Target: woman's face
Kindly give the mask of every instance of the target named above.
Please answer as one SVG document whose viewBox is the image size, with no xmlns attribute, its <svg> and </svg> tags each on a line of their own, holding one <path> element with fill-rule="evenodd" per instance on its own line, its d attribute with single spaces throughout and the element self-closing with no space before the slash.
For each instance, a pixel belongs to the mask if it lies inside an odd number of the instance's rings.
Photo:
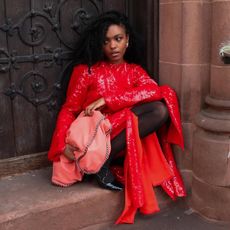
<svg viewBox="0 0 230 230">
<path fill-rule="evenodd" d="M 110 25 L 107 31 L 104 42 L 103 47 L 103 51 L 105 55 L 109 62 L 116 64 L 121 63 L 124 61 L 124 55 L 128 46 L 128 42 L 129 38 L 127 34 L 126 33 L 125 29 L 123 26 L 117 25 L 113 24 L 115 25 Z"/>
</svg>

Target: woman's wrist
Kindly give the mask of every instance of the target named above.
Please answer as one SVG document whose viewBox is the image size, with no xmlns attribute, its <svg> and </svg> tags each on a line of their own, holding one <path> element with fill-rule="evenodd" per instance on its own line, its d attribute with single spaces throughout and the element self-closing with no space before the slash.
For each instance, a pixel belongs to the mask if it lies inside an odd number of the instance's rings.
<svg viewBox="0 0 230 230">
<path fill-rule="evenodd" d="M 74 151 L 71 147 L 70 149 L 70 145 L 66 144 L 65 149 L 64 147 L 63 155 L 69 159 L 70 160 L 75 160 L 74 153 Z"/>
</svg>

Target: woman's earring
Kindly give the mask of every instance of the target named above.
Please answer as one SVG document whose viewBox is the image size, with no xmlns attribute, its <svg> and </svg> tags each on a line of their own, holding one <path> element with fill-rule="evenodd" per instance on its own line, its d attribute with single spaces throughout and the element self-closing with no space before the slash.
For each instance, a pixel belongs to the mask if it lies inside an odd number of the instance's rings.
<svg viewBox="0 0 230 230">
<path fill-rule="evenodd" d="M 126 46 L 127 48 L 129 44 L 129 43 L 127 41 Z"/>
</svg>

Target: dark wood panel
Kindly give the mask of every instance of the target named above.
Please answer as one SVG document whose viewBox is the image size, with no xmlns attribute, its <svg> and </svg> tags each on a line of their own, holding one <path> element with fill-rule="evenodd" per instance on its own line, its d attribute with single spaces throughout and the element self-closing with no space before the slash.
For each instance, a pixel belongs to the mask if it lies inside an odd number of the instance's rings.
<svg viewBox="0 0 230 230">
<path fill-rule="evenodd" d="M 159 81 L 159 32 L 159 0 L 153 1 L 148 0 L 147 10 L 148 19 L 147 24 L 148 22 L 147 33 L 147 48 L 148 46 L 147 53 L 147 65 L 150 72 L 154 78 L 158 81 Z"/>
<path fill-rule="evenodd" d="M 135 30 L 143 40 L 144 44 L 144 63 L 145 67 L 153 78 L 158 82 L 159 63 L 158 59 L 159 55 L 159 50 L 158 46 L 159 42 L 159 34 L 158 30 L 159 26 L 159 1 L 145 0 L 141 1 L 135 0 L 129 0 L 129 15 L 130 21 Z"/>
<path fill-rule="evenodd" d="M 17 156 L 36 152 L 38 147 L 38 140 L 39 136 L 37 118 L 37 113 L 36 109 L 32 104 L 28 102 L 21 95 L 16 95 L 13 101 L 13 106 L 16 148 L 17 152 L 16 154 Z M 31 41 L 30 32 L 31 34 L 31 22 L 30 17 L 24 19 L 24 21 L 21 21 L 26 14 L 30 11 L 30 0 L 22 0 L 18 1 L 12 0 L 6 0 L 6 17 L 11 19 L 12 23 L 15 24 L 19 22 L 24 23 L 25 34 L 24 32 L 21 37 L 23 37 L 25 41 Z M 32 85 L 33 77 L 28 77 L 28 73 L 32 71 L 32 66 L 30 62 L 26 63 L 21 63 L 18 65 L 19 69 L 11 68 L 10 72 L 11 76 L 11 83 L 15 85 L 15 87 L 20 88 L 27 97 L 34 97 L 34 92 L 32 89 Z M 32 55 L 32 48 L 29 46 L 24 44 L 16 31 L 15 31 L 13 35 L 8 37 L 9 48 L 10 52 L 14 51 L 18 54 L 23 55 Z"/>
<path fill-rule="evenodd" d="M 86 12 L 90 13 L 89 14 L 89 16 L 94 16 L 100 14 L 102 11 L 103 13 L 103 1 L 97 1 L 91 0 L 93 1 L 82 1 L 82 8 L 86 10 Z"/>
<path fill-rule="evenodd" d="M 14 131 L 13 126 L 12 107 L 10 98 L 5 95 L 4 96 L 4 91 L 10 84 L 10 77 L 8 71 L 4 72 L 0 72 L 0 126 L 0 141 L 1 145 L 0 150 L 0 159 L 7 158 L 12 156 L 15 154 Z M 2 31 L 0 31 L 0 49 L 4 49 L 4 53 L 0 53 L 0 57 L 4 58 L 8 52 L 7 43 L 7 34 Z M 5 23 L 5 3 L 4 1 L 0 1 L 0 22 L 1 24 Z M 2 70 L 2 68 L 7 68 L 7 64 L 4 65 L 0 66 Z"/>
<path fill-rule="evenodd" d="M 103 11 L 115 10 L 125 13 L 127 13 L 126 2 L 128 1 L 124 0 L 104 0 L 103 3 Z"/>
<path fill-rule="evenodd" d="M 33 63 L 33 70 L 39 74 L 35 79 L 39 85 L 40 83 L 41 89 L 36 93 L 36 97 L 40 99 L 49 98 L 57 81 L 62 69 L 62 65 L 60 62 L 59 64 L 50 62 L 39 62 L 37 63 Z M 59 39 L 57 35 L 53 29 L 53 26 L 48 19 L 59 15 L 59 13 L 56 14 L 57 6 L 60 1 L 56 0 L 57 1 L 52 1 L 53 7 L 51 11 L 51 15 L 47 15 L 47 18 L 43 17 L 36 16 L 32 18 L 32 26 L 41 25 L 45 30 L 44 32 L 45 38 L 42 43 L 33 47 L 33 55 L 39 55 L 44 54 L 44 52 L 59 52 L 57 51 L 60 47 L 60 43 Z M 41 104 L 37 106 L 37 120 L 39 131 L 39 140 L 37 140 L 38 143 L 37 152 L 41 152 L 47 150 L 49 146 L 52 135 L 56 120 L 57 107 L 55 111 L 55 109 L 50 109 L 49 104 L 50 100 L 47 103 Z M 45 13 L 44 9 L 46 6 L 47 1 L 43 0 L 44 1 L 33 1 L 31 7 L 37 12 Z M 59 22 L 59 20 L 56 21 Z"/>
<path fill-rule="evenodd" d="M 1 12 L 0 19 L 0 27 L 7 18 L 11 18 L 10 26 L 14 26 L 18 23 L 18 27 L 11 31 L 10 35 L 0 29 L 0 45 L 9 50 L 9 54 L 17 56 L 15 67 L 13 62 L 8 72 L 4 74 L 0 73 L 0 108 L 1 112 L 0 117 L 0 121 L 4 120 L 4 124 L 0 123 L 0 141 L 5 143 L 0 148 L 0 158 L 10 157 L 30 154 L 48 150 L 51 137 L 56 121 L 56 116 L 60 105 L 56 104 L 58 100 L 62 97 L 62 91 L 57 90 L 56 83 L 62 79 L 68 83 L 68 79 L 69 73 L 62 74 L 66 66 L 70 61 L 68 56 L 73 50 L 75 42 L 79 37 L 83 25 L 88 23 L 86 19 L 103 11 L 116 10 L 126 13 L 129 17 L 134 27 L 144 39 L 146 43 L 146 51 L 143 58 L 145 58 L 148 71 L 156 76 L 158 59 L 157 45 L 158 41 L 158 15 L 157 13 L 158 1 L 144 0 L 145 1 L 131 0 L 54 0 L 50 1 L 44 0 L 21 0 L 19 1 L 11 0 L 0 1 L 0 12 L 6 9 L 6 16 Z M 11 103 L 10 98 L 1 93 L 7 89 L 11 89 L 11 93 L 14 99 Z M 24 32 L 19 37 L 18 28 L 21 28 L 22 23 L 24 23 Z M 48 98 L 51 94 L 55 97 L 54 93 L 59 93 L 57 98 Z M 43 160 L 35 160 L 42 164 Z M 51 56 L 43 58 L 47 54 Z M 2 5 L 6 2 L 6 6 Z M 8 49 L 6 41 L 9 45 Z"/>
<path fill-rule="evenodd" d="M 60 8 L 60 20 L 61 38 L 64 42 L 67 45 L 73 48 L 75 43 L 79 36 L 73 29 L 76 25 L 76 30 L 78 25 L 79 26 L 78 22 L 79 22 L 81 16 L 84 17 L 83 13 L 88 13 L 81 10 L 81 0 L 69 0 L 64 3 L 66 4 L 62 4 Z"/>
</svg>

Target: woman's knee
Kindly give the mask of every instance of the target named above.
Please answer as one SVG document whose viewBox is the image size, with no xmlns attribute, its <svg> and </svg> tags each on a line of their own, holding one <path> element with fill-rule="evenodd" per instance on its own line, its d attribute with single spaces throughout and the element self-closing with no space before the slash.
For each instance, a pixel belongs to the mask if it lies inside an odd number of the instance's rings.
<svg viewBox="0 0 230 230">
<path fill-rule="evenodd" d="M 158 113 L 158 115 L 159 117 L 166 121 L 167 120 L 169 115 L 167 106 L 162 102 L 161 101 L 157 101 L 155 107 L 156 105 L 156 109 Z"/>
<path fill-rule="evenodd" d="M 149 117 L 152 117 L 153 121 L 158 123 L 161 124 L 167 121 L 169 116 L 168 110 L 166 105 L 161 101 L 155 101 L 153 102 L 145 103 L 141 105 L 136 106 L 132 108 L 132 111 L 138 116 L 139 120 L 140 121 L 142 121 L 146 114 L 148 118 Z M 150 115 L 147 115 L 148 113 Z"/>
</svg>

